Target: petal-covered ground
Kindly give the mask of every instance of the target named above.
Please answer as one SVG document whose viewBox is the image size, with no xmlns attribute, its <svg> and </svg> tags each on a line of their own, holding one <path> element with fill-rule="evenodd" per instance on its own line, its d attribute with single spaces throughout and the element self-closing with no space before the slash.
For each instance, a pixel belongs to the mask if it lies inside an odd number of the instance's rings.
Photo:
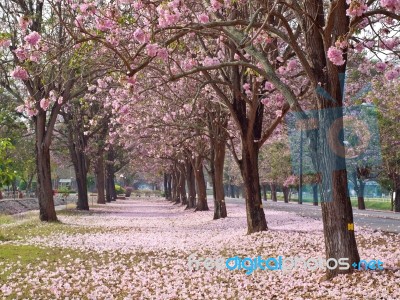
<svg viewBox="0 0 400 300">
<path fill-rule="evenodd" d="M 367 260 L 381 260 L 384 264 L 384 271 L 361 270 L 349 275 L 341 275 L 329 281 L 324 279 L 324 270 L 306 270 L 299 268 L 287 272 L 266 270 L 256 270 L 250 275 L 245 274 L 246 270 L 208 270 L 201 265 L 198 270 L 189 268 L 188 257 L 194 253 L 197 258 L 262 257 L 294 257 L 311 258 L 324 257 L 324 243 L 321 221 L 303 218 L 290 213 L 265 211 L 270 231 L 246 236 L 246 223 L 244 205 L 228 205 L 229 218 L 212 221 L 213 212 L 194 212 L 161 199 L 139 198 L 95 207 L 89 212 L 77 212 L 70 210 L 60 212 L 58 224 L 41 224 L 32 213 L 20 219 L 11 218 L 0 221 L 0 299 L 375 299 L 400 299 L 400 235 L 372 231 L 367 228 L 358 228 L 356 232 L 361 258 Z"/>
</svg>

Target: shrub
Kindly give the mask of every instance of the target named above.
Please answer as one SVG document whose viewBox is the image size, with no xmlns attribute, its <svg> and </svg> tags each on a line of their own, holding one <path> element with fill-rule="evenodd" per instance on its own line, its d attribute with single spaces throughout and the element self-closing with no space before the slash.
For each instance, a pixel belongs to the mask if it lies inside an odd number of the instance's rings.
<svg viewBox="0 0 400 300">
<path fill-rule="evenodd" d="M 123 188 L 119 185 L 115 185 L 115 189 L 117 194 L 125 194 L 125 189 Z"/>
</svg>

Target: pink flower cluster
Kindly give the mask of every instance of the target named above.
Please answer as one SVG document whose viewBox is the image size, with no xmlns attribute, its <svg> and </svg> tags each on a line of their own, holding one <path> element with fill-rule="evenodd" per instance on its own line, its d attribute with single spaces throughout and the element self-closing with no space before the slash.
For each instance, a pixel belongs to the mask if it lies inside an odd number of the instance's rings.
<svg viewBox="0 0 400 300">
<path fill-rule="evenodd" d="M 148 44 L 146 47 L 146 51 L 148 56 L 154 57 L 156 56 L 163 60 L 163 61 L 167 61 L 169 54 L 168 49 L 164 48 L 161 48 L 158 44 L 154 43 L 155 44 Z"/>
<path fill-rule="evenodd" d="M 210 3 L 213 11 L 217 11 L 221 9 L 223 6 L 223 2 L 220 0 L 211 0 L 211 2 Z"/>
<path fill-rule="evenodd" d="M 348 0 L 345 2 L 350 5 L 346 12 L 348 16 L 353 16 L 353 17 L 357 16 L 361 16 L 367 11 L 368 7 L 365 3 L 365 1 L 363 0 Z"/>
<path fill-rule="evenodd" d="M 398 79 L 400 76 L 400 68 L 395 68 L 391 70 L 390 70 L 385 74 L 385 78 L 390 81 Z"/>
<path fill-rule="evenodd" d="M 203 60 L 203 65 L 207 67 L 218 65 L 221 62 L 218 60 L 219 59 L 214 57 L 212 58 L 208 56 Z"/>
<path fill-rule="evenodd" d="M 11 72 L 11 76 L 16 79 L 24 80 L 24 81 L 29 79 L 29 75 L 27 71 L 23 68 L 19 66 L 18 66 Z"/>
<path fill-rule="evenodd" d="M 164 28 L 175 24 L 180 20 L 181 14 L 179 11 L 178 7 L 179 5 L 179 1 L 174 1 L 170 3 L 170 7 L 166 9 L 165 7 L 161 5 L 157 7 L 157 11 L 159 15 L 159 26 L 160 28 Z"/>
<path fill-rule="evenodd" d="M 340 66 L 344 64 L 345 62 L 345 60 L 343 58 L 343 52 L 342 50 L 335 47 L 330 47 L 328 50 L 327 55 L 329 60 L 335 65 Z"/>
<path fill-rule="evenodd" d="M 209 17 L 208 15 L 203 13 L 204 14 L 200 14 L 198 17 L 200 23 L 208 23 L 209 21 Z"/>
<path fill-rule="evenodd" d="M 399 12 L 400 10 L 400 0 L 381 0 L 380 2 L 381 6 L 391 11 L 395 12 Z"/>
<path fill-rule="evenodd" d="M 387 66 L 387 64 L 383 62 L 377 62 L 375 66 L 377 71 L 380 72 L 384 72 L 386 70 Z"/>
<path fill-rule="evenodd" d="M 24 16 L 23 16 L 19 18 L 19 25 L 22 31 L 23 31 L 27 30 L 28 26 L 33 22 L 31 20 Z"/>
<path fill-rule="evenodd" d="M 8 48 L 11 44 L 11 40 L 9 39 L 0 39 L 0 48 Z"/>
<path fill-rule="evenodd" d="M 40 34 L 35 31 L 33 31 L 28 35 L 24 37 L 24 41 L 28 43 L 29 45 L 34 46 L 35 46 L 40 42 L 41 38 Z"/>
<path fill-rule="evenodd" d="M 145 33 L 141 28 L 139 28 L 135 30 L 134 34 L 134 38 L 136 41 L 140 43 L 144 43 L 148 42 L 149 38 L 148 37 Z"/>
</svg>

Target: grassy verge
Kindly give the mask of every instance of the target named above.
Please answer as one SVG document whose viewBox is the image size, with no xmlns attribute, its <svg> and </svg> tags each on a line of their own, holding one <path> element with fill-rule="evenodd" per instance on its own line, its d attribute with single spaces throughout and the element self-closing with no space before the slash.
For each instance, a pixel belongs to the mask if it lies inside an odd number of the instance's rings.
<svg viewBox="0 0 400 300">
<path fill-rule="evenodd" d="M 366 209 L 377 210 L 385 210 L 390 211 L 391 209 L 391 202 L 389 201 L 379 201 L 369 200 L 365 200 L 365 203 Z M 356 199 L 352 199 L 351 202 L 353 207 L 358 207 L 358 203 Z M 307 199 L 303 199 L 303 203 L 312 203 L 312 200 Z M 277 198 L 278 200 L 282 200 L 283 202 L 283 196 L 278 195 Z M 297 199 L 292 197 L 291 202 L 297 202 Z"/>
</svg>

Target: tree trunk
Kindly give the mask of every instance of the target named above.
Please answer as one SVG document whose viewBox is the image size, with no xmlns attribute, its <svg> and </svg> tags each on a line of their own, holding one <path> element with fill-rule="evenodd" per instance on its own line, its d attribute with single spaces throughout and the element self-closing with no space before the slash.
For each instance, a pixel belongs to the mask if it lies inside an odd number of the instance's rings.
<svg viewBox="0 0 400 300">
<path fill-rule="evenodd" d="M 358 209 L 362 210 L 366 210 L 364 198 L 365 184 L 362 179 L 359 180 L 358 195 Z"/>
<path fill-rule="evenodd" d="M 277 197 L 276 184 L 274 183 L 270 183 L 271 195 L 271 199 L 273 202 L 277 202 Z"/>
<path fill-rule="evenodd" d="M 231 198 L 235 198 L 236 197 L 235 192 L 235 186 L 232 184 L 229 185 L 230 193 Z"/>
<path fill-rule="evenodd" d="M 235 190 L 235 192 L 236 198 L 240 198 L 241 189 L 242 188 L 238 186 L 234 186 Z"/>
<path fill-rule="evenodd" d="M 180 184 L 180 190 L 179 190 L 181 202 L 182 205 L 187 205 L 187 201 L 186 186 L 186 181 L 185 168 L 183 165 L 180 172 L 180 181 L 179 186 Z"/>
<path fill-rule="evenodd" d="M 343 112 L 341 108 L 338 109 L 324 109 L 318 110 L 319 125 L 316 158 L 318 162 L 317 170 L 321 175 L 321 202 L 325 241 L 326 257 L 338 259 L 343 258 L 348 258 L 350 263 L 358 263 L 360 259 L 358 252 L 354 231 L 353 214 L 352 207 L 348 191 L 348 184 L 344 149 L 343 142 L 336 142 L 341 139 L 340 133 L 343 129 Z M 352 272 L 352 269 L 348 270 L 332 269 L 327 268 L 327 277 L 330 278 L 342 273 L 347 273 Z"/>
<path fill-rule="evenodd" d="M 109 202 L 116 201 L 117 195 L 115 188 L 115 183 L 114 158 L 114 151 L 111 147 L 107 153 L 106 172 L 106 201 Z"/>
<path fill-rule="evenodd" d="M 77 185 L 78 194 L 77 209 L 80 210 L 89 210 L 89 203 L 87 186 L 88 160 L 86 155 L 84 151 L 86 150 L 87 143 L 85 135 L 83 133 L 82 121 L 80 118 L 80 114 L 72 115 L 72 113 L 66 113 L 63 115 L 68 131 L 68 147 L 70 155 L 74 168 Z"/>
<path fill-rule="evenodd" d="M 318 206 L 318 184 L 313 184 L 313 204 L 314 206 Z"/>
<path fill-rule="evenodd" d="M 53 193 L 51 175 L 51 171 L 50 148 L 44 141 L 46 132 L 45 126 L 46 122 L 46 112 L 41 112 L 35 117 L 36 133 L 36 154 L 37 176 L 37 187 L 39 204 L 40 218 L 41 221 L 57 221 L 56 210 L 55 212 Z"/>
<path fill-rule="evenodd" d="M 170 196 L 169 194 L 168 183 L 168 175 L 165 171 L 164 174 L 164 195 L 166 200 L 169 200 Z"/>
<path fill-rule="evenodd" d="M 267 201 L 268 197 L 267 199 L 267 185 L 265 184 L 262 185 L 263 195 L 263 200 L 266 201 Z"/>
<path fill-rule="evenodd" d="M 289 188 L 285 186 L 283 186 L 282 189 L 284 198 L 284 202 L 287 203 L 289 203 Z"/>
<path fill-rule="evenodd" d="M 85 165 L 85 157 L 84 159 L 85 154 L 81 153 L 77 153 L 78 162 L 77 160 L 78 165 L 73 167 L 75 167 L 75 171 L 77 183 L 78 194 L 77 209 L 80 210 L 89 210 L 89 203 L 87 185 L 87 173 L 88 171 L 86 166 Z"/>
<path fill-rule="evenodd" d="M 178 193 L 179 189 L 179 175 L 177 170 L 174 166 L 174 170 L 172 173 L 172 178 L 171 183 L 172 193 L 171 201 L 175 203 L 176 202 L 180 203 L 179 202 L 179 197 Z"/>
<path fill-rule="evenodd" d="M 76 143 L 74 140 L 73 134 L 70 130 L 69 134 L 70 138 L 69 143 L 69 150 L 70 154 L 74 167 L 75 175 L 77 183 L 78 196 L 77 207 L 78 210 L 89 210 L 89 203 L 87 187 L 87 175 L 88 169 L 86 156 L 80 148 L 80 143 Z"/>
<path fill-rule="evenodd" d="M 225 199 L 225 195 L 223 179 L 224 169 L 224 164 L 226 151 L 225 142 L 224 140 L 216 140 L 215 144 L 214 163 L 214 187 L 215 191 L 214 208 L 214 219 L 227 218 L 227 213 Z"/>
<path fill-rule="evenodd" d="M 169 172 L 167 182 L 168 198 L 169 201 L 172 201 L 172 174 L 170 173 Z"/>
<path fill-rule="evenodd" d="M 329 11 L 329 18 L 335 25 L 333 30 L 326 28 L 327 32 L 321 33 L 321 29 L 326 26 L 324 16 L 324 6 L 321 0 L 305 0 L 304 5 L 305 12 L 309 15 L 316 16 L 312 21 L 308 16 L 304 17 L 305 37 L 306 50 L 308 54 L 315 81 L 319 82 L 320 87 L 326 91 L 334 101 L 330 101 L 320 94 L 316 94 L 317 100 L 316 104 L 317 114 L 318 128 L 315 133 L 319 139 L 310 139 L 311 151 L 314 160 L 317 164 L 316 171 L 322 176 L 320 188 L 322 213 L 324 230 L 326 257 L 335 259 L 348 258 L 350 264 L 359 262 L 360 260 L 353 228 L 353 213 L 350 198 L 348 194 L 345 154 L 343 143 L 343 107 L 344 77 L 339 74 L 346 74 L 346 63 L 341 66 L 334 66 L 327 57 L 326 53 L 329 47 L 341 37 L 346 36 L 349 31 L 350 20 L 346 13 L 349 5 L 344 1 L 337 1 L 333 10 Z M 327 277 L 331 278 L 340 273 L 352 273 L 352 268 L 345 270 L 327 268 Z"/>
<path fill-rule="evenodd" d="M 400 212 L 400 186 L 397 186 L 395 190 L 394 208 L 394 212 Z"/>
<path fill-rule="evenodd" d="M 182 175 L 178 168 L 177 167 L 176 176 L 176 193 L 175 204 L 177 204 L 181 203 L 181 180 Z"/>
<path fill-rule="evenodd" d="M 203 159 L 200 157 L 196 157 L 194 161 L 195 165 L 194 167 L 195 173 L 195 178 L 197 190 L 197 203 L 195 211 L 207 211 L 209 210 L 207 201 L 206 184 L 203 167 Z"/>
<path fill-rule="evenodd" d="M 100 151 L 95 168 L 96 179 L 97 197 L 97 203 L 100 204 L 104 204 L 106 203 L 105 192 L 105 181 L 104 162 L 104 158 L 103 153 L 104 152 Z"/>
<path fill-rule="evenodd" d="M 188 201 L 186 209 L 191 209 L 195 207 L 196 195 L 196 186 L 194 170 L 192 165 L 190 161 L 187 161 L 186 164 L 186 172 L 188 191 Z"/>
<path fill-rule="evenodd" d="M 258 157 L 258 149 L 256 144 L 252 141 L 247 141 L 242 138 L 242 158 L 240 167 L 242 176 L 244 183 L 244 188 L 246 196 L 246 209 L 248 230 L 248 234 L 267 230 L 268 229 L 262 204 L 259 180 Z"/>
</svg>

